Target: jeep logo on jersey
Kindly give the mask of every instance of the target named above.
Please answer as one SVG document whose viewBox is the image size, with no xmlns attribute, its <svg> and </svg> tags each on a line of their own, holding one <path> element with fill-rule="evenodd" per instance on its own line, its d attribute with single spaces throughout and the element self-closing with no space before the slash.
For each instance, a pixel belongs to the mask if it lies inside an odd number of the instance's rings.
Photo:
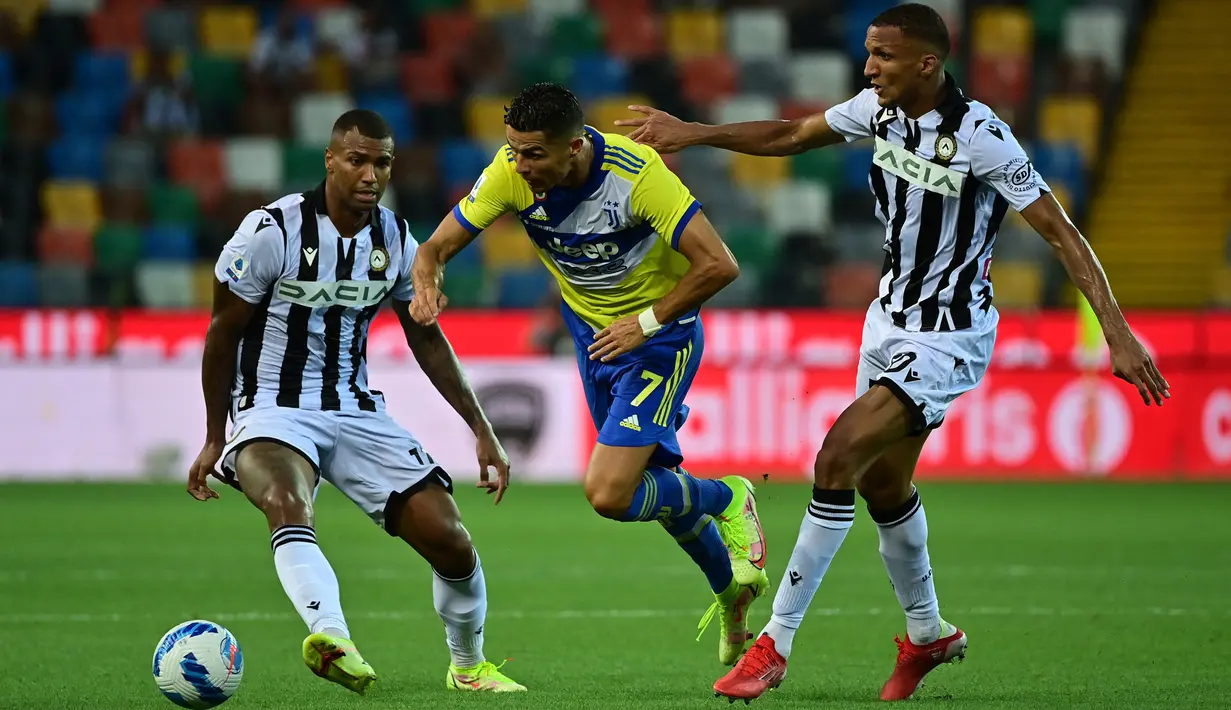
<svg viewBox="0 0 1231 710">
<path fill-rule="evenodd" d="M 965 176 L 957 171 L 937 165 L 885 140 L 877 137 L 873 161 L 876 165 L 902 179 L 948 197 L 956 197 L 960 195 Z"/>
<path fill-rule="evenodd" d="M 577 257 L 582 256 L 592 259 L 609 260 L 619 254 L 619 246 L 612 242 L 586 243 L 576 247 L 564 245 L 558 237 L 548 241 L 548 245 L 552 250 L 568 256 Z"/>
<path fill-rule="evenodd" d="M 276 294 L 280 300 L 313 308 L 339 306 L 364 307 L 380 303 L 392 290 L 394 281 L 349 281 L 325 282 L 290 280 L 283 280 L 278 283 Z"/>
</svg>

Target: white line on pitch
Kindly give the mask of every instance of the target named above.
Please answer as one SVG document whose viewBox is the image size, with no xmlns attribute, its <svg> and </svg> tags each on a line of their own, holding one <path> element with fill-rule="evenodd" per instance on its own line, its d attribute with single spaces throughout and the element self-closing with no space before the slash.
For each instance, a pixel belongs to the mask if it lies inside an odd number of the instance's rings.
<svg viewBox="0 0 1231 710">
<path fill-rule="evenodd" d="M 297 620 L 298 616 L 289 612 L 245 611 L 241 612 L 222 612 L 201 615 L 186 613 L 175 614 L 85 613 L 21 613 L 0 615 L 0 624 L 44 624 L 48 625 L 82 623 L 126 623 L 146 620 L 203 618 L 225 624 L 235 622 L 277 622 Z M 1104 615 L 1115 616 L 1231 618 L 1231 610 L 1152 607 L 1130 608 L 1006 607 L 975 607 L 964 609 L 948 607 L 953 619 L 963 616 L 1018 617 L 1061 616 L 1079 617 Z M 561 620 L 576 619 L 610 619 L 689 618 L 697 616 L 698 609 L 593 609 L 589 610 L 492 610 L 488 618 Z M 426 611 L 360 611 L 347 613 L 348 618 L 383 621 L 414 620 L 436 617 L 434 613 Z M 898 615 L 903 612 L 895 608 L 870 607 L 866 608 L 812 608 L 806 613 L 819 616 L 878 616 L 888 614 Z"/>
</svg>

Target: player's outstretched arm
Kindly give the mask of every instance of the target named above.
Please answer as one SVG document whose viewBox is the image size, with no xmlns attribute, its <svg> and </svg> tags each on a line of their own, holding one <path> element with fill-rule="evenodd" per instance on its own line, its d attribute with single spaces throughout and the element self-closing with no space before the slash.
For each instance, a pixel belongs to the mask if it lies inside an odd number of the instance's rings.
<svg viewBox="0 0 1231 710">
<path fill-rule="evenodd" d="M 416 360 L 435 388 L 468 425 L 476 437 L 480 474 L 479 487 L 487 488 L 489 493 L 496 493 L 496 504 L 500 502 L 508 485 L 509 467 L 507 456 L 497 439 L 473 389 L 470 385 L 454 352 L 439 324 L 422 325 L 410 314 L 411 304 L 395 298 L 392 303 L 406 336 L 407 342 Z M 497 471 L 496 481 L 489 481 L 489 467 Z"/>
<path fill-rule="evenodd" d="M 668 323 L 697 308 L 739 277 L 739 265 L 703 212 L 698 210 L 681 232 L 676 249 L 689 260 L 689 268 L 677 284 L 649 309 L 641 314 L 627 316 L 614 322 L 607 328 L 596 334 L 594 343 L 589 347 L 590 359 L 599 359 L 606 362 L 640 345 L 660 324 Z"/>
<path fill-rule="evenodd" d="M 815 114 L 796 120 L 767 120 L 718 125 L 685 122 L 668 113 L 647 106 L 633 105 L 628 108 L 642 116 L 617 120 L 614 125 L 635 128 L 628 138 L 651 147 L 660 153 L 672 153 L 690 146 L 710 146 L 747 154 L 765 156 L 790 156 L 814 149 L 843 142 L 844 138 L 830 127 L 824 114 Z"/>
<path fill-rule="evenodd" d="M 429 239 L 417 247 L 411 271 L 414 295 L 409 307 L 410 315 L 418 325 L 428 326 L 434 324 L 438 315 L 442 312 L 448 301 L 442 290 L 444 275 L 444 265 L 474 239 L 476 234 L 466 229 L 452 213 L 448 213 Z"/>
<path fill-rule="evenodd" d="M 1096 316 L 1109 347 L 1114 374 L 1135 386 L 1147 407 L 1152 400 L 1161 407 L 1164 399 L 1170 399 L 1168 382 L 1161 374 L 1145 349 L 1135 337 L 1115 300 L 1109 283 L 1098 259 L 1088 242 L 1070 220 L 1052 194 L 1047 192 L 1020 213 L 1036 232 L 1052 247 L 1074 284 L 1086 298 Z"/>
<path fill-rule="evenodd" d="M 239 342 L 254 310 L 254 306 L 233 293 L 226 283 L 214 282 L 212 317 L 206 335 L 202 360 L 202 386 L 206 410 L 206 443 L 189 471 L 188 492 L 199 500 L 218 497 L 206 482 L 220 456 L 225 443 L 227 419 L 231 401 L 231 393 L 236 371 Z"/>
</svg>

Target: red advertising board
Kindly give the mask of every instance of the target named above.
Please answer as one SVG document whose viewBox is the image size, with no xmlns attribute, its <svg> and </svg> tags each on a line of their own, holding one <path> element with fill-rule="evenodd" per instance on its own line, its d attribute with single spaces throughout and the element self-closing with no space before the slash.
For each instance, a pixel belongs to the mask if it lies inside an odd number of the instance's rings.
<svg viewBox="0 0 1231 710">
<path fill-rule="evenodd" d="M 920 464 L 920 476 L 1003 478 L 1110 476 L 1126 478 L 1231 477 L 1231 313 L 1131 312 L 1127 317 L 1173 386 L 1173 397 L 1163 408 L 1144 406 L 1132 388 L 1109 375 L 1105 356 L 1092 373 L 1082 363 L 1075 317 L 1067 312 L 1011 313 L 1002 313 L 995 356 L 984 383 L 955 402 L 944 425 L 931 435 Z M 705 313 L 706 345 L 702 367 L 686 400 L 693 412 L 681 436 L 690 470 L 709 476 L 737 472 L 805 477 L 832 421 L 852 399 L 863 316 L 862 312 L 715 310 Z M 192 378 L 208 325 L 208 314 L 197 312 L 0 311 L 0 360 L 36 365 L 60 363 L 128 363 L 177 365 Z M 543 362 L 531 336 L 550 313 L 523 311 L 455 311 L 448 311 L 441 320 L 458 354 L 468 363 L 504 359 L 514 368 Z M 410 356 L 395 316 L 385 311 L 373 322 L 368 353 L 373 362 L 404 361 Z M 577 403 L 580 471 L 594 434 L 579 396 Z M 581 389 L 573 378 L 560 386 Z"/>
</svg>

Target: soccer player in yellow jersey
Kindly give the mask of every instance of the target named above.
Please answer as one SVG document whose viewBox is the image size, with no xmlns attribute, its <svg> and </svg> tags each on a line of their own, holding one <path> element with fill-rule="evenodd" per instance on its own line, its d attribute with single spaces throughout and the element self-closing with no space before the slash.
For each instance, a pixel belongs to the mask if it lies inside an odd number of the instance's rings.
<svg viewBox="0 0 1231 710">
<path fill-rule="evenodd" d="M 502 215 L 515 212 L 563 294 L 562 311 L 577 347 L 579 370 L 598 436 L 585 477 L 585 494 L 597 514 L 618 521 L 658 521 L 704 572 L 716 599 L 702 619 L 701 631 L 715 615 L 720 619 L 719 659 L 727 666 L 735 663 L 749 638 L 747 611 L 752 602 L 767 591 L 765 548 L 751 483 L 736 475 L 719 480 L 695 479 L 681 467 L 683 458 L 676 434 L 689 414 L 684 401 L 704 350 L 699 306 L 738 277 L 738 266 L 691 194 L 652 149 L 587 126 L 575 95 L 560 85 L 545 83 L 527 87 L 511 103 L 505 114 L 507 140 L 472 188 L 419 249 L 411 272 L 415 293 L 410 312 L 420 324 L 432 324 L 448 300 L 442 295 L 443 265 Z"/>
</svg>

